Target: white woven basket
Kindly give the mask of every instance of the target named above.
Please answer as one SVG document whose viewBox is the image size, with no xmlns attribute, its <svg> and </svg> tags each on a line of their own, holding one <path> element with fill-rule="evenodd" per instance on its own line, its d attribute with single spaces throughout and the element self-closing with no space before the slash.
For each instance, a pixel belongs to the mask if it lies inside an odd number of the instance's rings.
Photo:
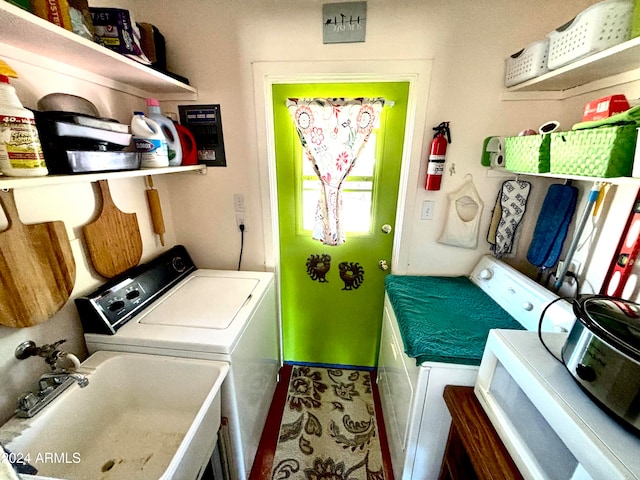
<svg viewBox="0 0 640 480">
<path fill-rule="evenodd" d="M 509 87 L 524 82 L 548 72 L 547 61 L 549 46 L 549 40 L 545 39 L 533 43 L 516 53 L 515 53 L 505 60 L 505 86 Z"/>
<path fill-rule="evenodd" d="M 578 59 L 606 49 L 630 39 L 632 16 L 634 5 L 633 0 L 605 0 L 586 9 L 577 15 L 574 19 L 547 35 L 549 39 L 548 69 L 552 70 L 558 68 Z"/>
</svg>

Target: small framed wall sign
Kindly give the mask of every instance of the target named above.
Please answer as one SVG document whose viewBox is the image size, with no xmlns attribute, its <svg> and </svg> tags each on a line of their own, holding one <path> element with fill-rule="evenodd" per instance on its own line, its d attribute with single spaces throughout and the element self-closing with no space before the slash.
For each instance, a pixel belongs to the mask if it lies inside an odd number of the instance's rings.
<svg viewBox="0 0 640 480">
<path fill-rule="evenodd" d="M 364 42 L 366 31 L 366 15 L 367 5 L 365 1 L 360 2 L 352 2 L 323 4 L 323 44 L 338 43 L 345 43 Z"/>
</svg>

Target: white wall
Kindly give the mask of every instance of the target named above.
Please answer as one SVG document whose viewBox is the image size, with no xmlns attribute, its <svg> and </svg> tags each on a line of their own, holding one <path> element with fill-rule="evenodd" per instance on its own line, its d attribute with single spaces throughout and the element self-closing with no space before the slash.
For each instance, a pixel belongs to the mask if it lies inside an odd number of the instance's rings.
<svg viewBox="0 0 640 480">
<path fill-rule="evenodd" d="M 21 221 L 26 224 L 58 220 L 64 221 L 73 250 L 77 271 L 72 298 L 91 291 L 106 280 L 94 271 L 87 254 L 81 227 L 93 220 L 100 204 L 96 186 L 83 182 L 66 185 L 14 189 L 14 195 Z M 33 340 L 39 345 L 63 339 L 69 340 L 60 348 L 84 358 L 86 353 L 80 322 L 74 303 L 70 301 L 49 320 L 37 326 L 20 329 L 0 327 L 0 424 L 13 413 L 19 395 L 28 390 L 37 389 L 38 376 L 48 369 L 43 359 L 31 358 L 20 361 L 14 357 L 15 348 L 24 340 Z M 132 110 L 143 108 L 144 100 L 104 89 L 98 89 L 92 84 L 72 79 L 4 57 L 0 48 L 0 58 L 7 61 L 21 77 L 11 81 L 25 107 L 36 108 L 37 100 L 48 93 L 58 92 L 71 93 L 85 97 L 94 103 L 103 116 L 115 118 L 124 123 L 129 123 Z M 143 260 L 154 257 L 163 248 L 153 231 L 147 205 L 144 178 L 114 180 L 109 182 L 112 197 L 118 208 L 126 212 L 136 212 L 143 242 Z M 163 177 L 156 177 L 154 183 L 160 193 L 167 227 L 166 246 L 175 244 L 170 204 Z M 7 228 L 7 219 L 0 208 L 0 230 Z"/>
<path fill-rule="evenodd" d="M 611 185 L 606 187 L 606 195 L 600 212 L 596 218 L 589 221 L 579 244 L 581 248 L 576 252 L 575 259 L 581 263 L 581 276 L 584 283 L 583 293 L 599 293 L 602 282 L 606 274 L 637 193 L 639 185 Z M 566 108 L 580 111 L 584 104 L 594 99 L 615 93 L 622 93 L 630 100 L 640 98 L 640 82 L 633 82 L 619 85 L 613 89 L 605 89 L 578 96 L 564 101 Z M 637 263 L 621 297 L 636 301 L 640 301 L 640 285 L 638 281 L 640 273 L 640 268 Z M 576 212 L 582 213 L 585 206 L 584 197 Z M 591 184 L 581 184 L 581 188 L 586 191 L 590 188 Z M 580 121 L 579 115 L 575 121 Z M 592 237 L 588 235 L 593 231 Z"/>
<path fill-rule="evenodd" d="M 409 181 L 405 219 L 411 228 L 405 241 L 406 272 L 422 274 L 466 274 L 479 256 L 489 251 L 485 239 L 492 205 L 502 178 L 488 178 L 480 162 L 482 142 L 486 136 L 513 134 L 555 118 L 567 127 L 579 120 L 582 104 L 592 96 L 561 102 L 543 101 L 503 102 L 503 59 L 566 21 L 595 0 L 548 0 L 536 2 L 505 0 L 368 0 L 367 42 L 359 44 L 322 45 L 320 0 L 112 0 L 93 0 L 92 5 L 126 6 L 136 14 L 136 20 L 154 23 L 166 37 L 170 69 L 188 77 L 199 92 L 199 103 L 221 103 L 228 167 L 209 168 L 206 176 L 187 174 L 157 178 L 167 225 L 167 245 L 185 243 L 200 268 L 236 268 L 240 242 L 233 210 L 233 192 L 245 194 L 248 226 L 243 269 L 267 269 L 264 230 L 270 223 L 268 209 L 261 201 L 258 153 L 266 146 L 257 143 L 252 68 L 252 62 L 434 59 L 420 169 Z M 79 274 L 73 296 L 88 291 L 102 281 L 86 262 L 79 228 L 95 214 L 95 195 L 90 185 L 83 184 L 20 190 L 15 194 L 23 221 L 64 220 L 73 244 Z M 3 386 L 0 396 L 0 422 L 11 414 L 17 394 L 34 386 L 45 362 L 35 359 L 19 362 L 13 358 L 13 350 L 25 338 L 47 343 L 67 337 L 69 351 L 85 353 L 79 322 L 72 302 L 48 322 L 36 327 L 18 330 L 0 327 L 0 376 Z M 132 110 L 145 108 L 142 100 L 77 81 L 70 81 L 46 71 L 10 62 L 22 76 L 15 84 L 25 104 L 33 108 L 38 97 L 56 90 L 74 93 L 91 99 L 103 114 L 128 123 Z M 466 173 L 471 173 L 485 203 L 477 251 L 444 246 L 434 242 L 442 230 L 446 209 L 446 195 L 460 186 Z M 450 121 L 454 140 L 448 151 L 448 167 L 455 164 L 456 175 L 444 177 L 441 192 L 426 192 L 422 189 L 426 154 L 434 126 L 445 120 Z M 111 181 L 113 198 L 122 210 L 137 212 L 143 234 L 145 259 L 163 249 L 151 232 L 142 179 Z M 535 180 L 520 253 L 526 252 L 527 230 L 530 236 L 548 181 Z M 629 187 L 609 205 L 610 217 L 627 216 Z M 420 204 L 427 199 L 436 201 L 436 218 L 432 221 L 419 221 Z M 608 264 L 611 255 L 598 250 L 598 264 Z M 164 111 L 177 111 L 176 105 L 188 102 L 164 103 Z M 598 242 L 604 246 L 612 243 L 610 238 Z"/>
<path fill-rule="evenodd" d="M 485 238 L 492 209 L 502 178 L 488 178 L 479 163 L 483 138 L 493 135 L 514 135 L 526 128 L 535 128 L 549 120 L 559 120 L 566 129 L 579 120 L 584 103 L 599 96 L 620 91 L 599 91 L 566 101 L 502 101 L 504 61 L 505 57 L 547 34 L 596 0 L 526 2 L 490 0 L 453 2 L 414 0 L 395 1 L 369 0 L 366 43 L 356 44 L 323 45 L 320 25 L 322 1 L 272 1 L 246 0 L 238 2 L 160 1 L 136 1 L 136 15 L 156 24 L 168 39 L 169 64 L 177 72 L 185 73 L 199 89 L 201 102 L 221 103 L 229 168 L 209 170 L 208 179 L 197 189 L 190 189 L 187 177 L 172 178 L 172 205 L 180 205 L 180 218 L 175 219 L 179 239 L 190 247 L 201 265 L 233 269 L 237 261 L 239 241 L 232 201 L 234 191 L 246 194 L 249 226 L 243 268 L 272 268 L 268 261 L 270 244 L 264 246 L 261 227 L 270 232 L 270 211 L 260 200 L 258 189 L 265 181 L 259 178 L 258 152 L 267 146 L 256 143 L 252 123 L 256 117 L 252 88 L 252 62 L 304 62 L 308 61 L 433 59 L 433 70 L 426 114 L 428 127 L 424 133 L 419 173 L 410 179 L 404 215 L 407 237 L 403 239 L 401 273 L 428 274 L 466 274 L 480 255 L 489 252 Z M 447 194 L 457 189 L 469 172 L 485 202 L 477 250 L 466 250 L 435 243 L 444 226 L 447 209 Z M 445 120 L 451 121 L 453 143 L 449 146 L 447 167 L 455 166 L 456 174 L 444 178 L 441 192 L 425 192 L 422 187 L 426 168 L 425 159 L 432 133 L 430 128 Z M 528 179 L 534 183 L 516 259 L 507 259 L 533 277 L 535 270 L 524 258 L 546 190 L 551 180 Z M 609 240 L 593 250 L 598 254 L 577 252 L 584 270 L 597 291 L 613 249 Z M 612 188 L 606 231 L 617 236 L 622 227 L 620 211 L 628 211 L 632 187 Z M 436 215 L 433 221 L 419 220 L 423 200 L 436 201 Z M 627 86 L 621 90 L 631 98 L 638 97 L 637 86 Z M 580 190 L 588 189 L 590 185 L 578 183 Z"/>
<path fill-rule="evenodd" d="M 194 189 L 187 177 L 171 178 L 171 202 L 180 214 L 174 218 L 178 240 L 188 246 L 200 266 L 231 268 L 236 266 L 240 240 L 233 210 L 233 192 L 245 193 L 248 225 L 243 269 L 272 268 L 268 261 L 270 244 L 264 245 L 262 231 L 270 228 L 270 211 L 260 200 L 259 155 L 267 146 L 256 143 L 251 64 L 258 62 L 326 62 L 351 59 L 388 61 L 410 59 L 434 59 L 426 116 L 428 126 L 424 134 L 419 171 L 409 181 L 404 221 L 408 227 L 399 272 L 422 274 L 466 274 L 481 255 L 490 251 L 484 239 L 501 178 L 486 178 L 486 170 L 479 165 L 483 138 L 494 135 L 514 135 L 526 128 L 535 128 L 553 118 L 568 127 L 579 120 L 582 104 L 577 103 L 572 111 L 565 102 L 551 101 L 502 102 L 504 58 L 566 22 L 595 0 L 551 1 L 536 2 L 488 0 L 480 1 L 368 0 L 367 38 L 365 43 L 329 45 L 322 44 L 321 13 L 323 1 L 201 1 L 139 0 L 133 4 L 120 0 L 136 13 L 136 17 L 156 24 L 167 39 L 169 66 L 188 77 L 198 89 L 201 103 L 221 103 L 228 168 L 210 169 L 205 181 Z M 469 172 L 485 202 L 478 250 L 465 250 L 436 243 L 444 224 L 447 208 L 447 194 L 457 189 Z M 425 192 L 423 186 L 428 148 L 432 135 L 431 127 L 450 120 L 453 140 L 448 150 L 447 167 L 456 166 L 454 176 L 445 175 L 441 192 Z M 524 255 L 549 181 L 535 179 L 519 254 Z M 433 222 L 418 219 L 423 200 L 435 200 L 437 213 Z M 514 259 L 532 274 L 533 269 L 520 259 Z M 165 110 L 175 110 L 175 105 L 165 104 Z"/>
</svg>

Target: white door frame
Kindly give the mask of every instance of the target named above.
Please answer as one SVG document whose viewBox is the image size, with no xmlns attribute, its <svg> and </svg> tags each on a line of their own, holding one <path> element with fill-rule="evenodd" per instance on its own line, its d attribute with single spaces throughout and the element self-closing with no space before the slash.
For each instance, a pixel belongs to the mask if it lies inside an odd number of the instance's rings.
<svg viewBox="0 0 640 480">
<path fill-rule="evenodd" d="M 344 61 L 292 62 L 253 62 L 253 71 L 261 197 L 263 216 L 265 263 L 266 269 L 279 272 L 279 248 L 276 171 L 272 97 L 272 85 L 287 83 L 344 83 L 367 82 L 410 82 L 406 124 L 401 171 L 391 269 L 395 273 L 406 273 L 409 254 L 407 246 L 411 234 L 422 153 L 426 124 L 426 115 L 432 60 L 349 60 Z"/>
</svg>

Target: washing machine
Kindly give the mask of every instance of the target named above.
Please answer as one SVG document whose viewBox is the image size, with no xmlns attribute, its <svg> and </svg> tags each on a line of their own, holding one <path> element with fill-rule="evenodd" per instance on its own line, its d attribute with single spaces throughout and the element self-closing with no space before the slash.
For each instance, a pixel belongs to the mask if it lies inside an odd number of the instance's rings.
<svg viewBox="0 0 640 480">
<path fill-rule="evenodd" d="M 102 350 L 142 353 L 224 361 L 230 363 L 230 371 L 221 388 L 222 426 L 217 438 L 223 469 L 231 480 L 247 478 L 252 466 L 276 384 L 281 363 L 279 326 L 273 273 L 197 269 L 184 247 L 179 244 L 156 258 L 113 279 L 93 292 L 75 300 L 85 333 L 85 340 L 90 353 Z"/>
</svg>

